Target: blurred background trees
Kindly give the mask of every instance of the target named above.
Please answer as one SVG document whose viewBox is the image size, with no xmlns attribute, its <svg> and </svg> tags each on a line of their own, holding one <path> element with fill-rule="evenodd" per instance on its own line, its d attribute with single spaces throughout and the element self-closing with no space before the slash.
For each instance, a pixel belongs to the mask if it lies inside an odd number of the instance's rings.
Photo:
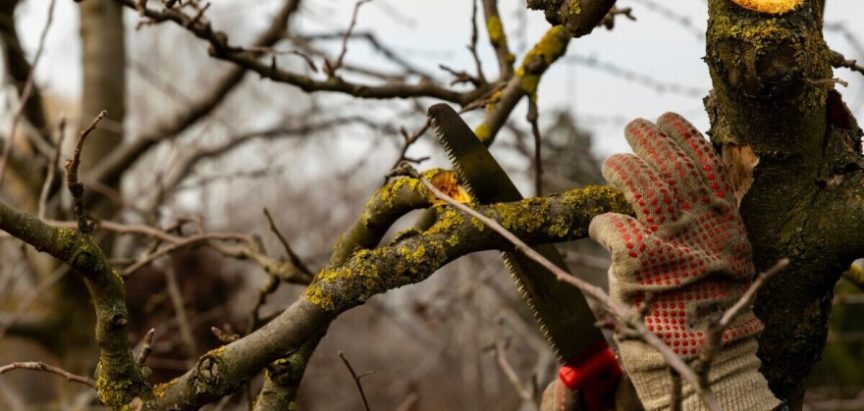
<svg viewBox="0 0 864 411">
<path fill-rule="evenodd" d="M 279 262 L 291 259 L 261 213 L 267 207 L 292 250 L 313 273 L 326 264 L 337 237 L 355 221 L 368 197 L 400 158 L 448 168 L 446 159 L 424 127 L 425 107 L 439 98 L 461 104 L 476 102 L 465 116 L 475 124 L 487 124 L 503 84 L 496 82 L 507 58 L 485 2 L 401 2 L 378 0 L 363 5 L 350 1 L 178 1 L 176 6 L 187 16 L 186 28 L 208 24 L 226 33 L 231 45 L 244 45 L 246 56 L 276 69 L 355 84 L 435 85 L 439 89 L 364 98 L 364 90 L 314 85 L 304 89 L 274 81 L 224 60 L 234 52 L 169 21 L 162 22 L 117 1 L 1 0 L 0 39 L 3 49 L 2 148 L 11 147 L 0 190 L 3 201 L 56 222 L 74 220 L 60 167 L 54 180 L 44 185 L 57 149 L 61 160 L 69 157 L 77 134 L 104 108 L 109 113 L 89 139 L 81 167 L 89 212 L 105 221 L 156 227 L 183 238 L 204 233 L 239 233 L 253 238 L 240 246 L 258 247 Z M 354 382 L 336 352 L 343 352 L 357 370 L 376 372 L 361 380 L 374 410 L 532 409 L 534 397 L 522 398 L 514 387 L 542 387 L 554 377 L 556 363 L 494 251 L 461 258 L 424 283 L 389 292 L 343 315 L 330 329 L 310 362 L 298 397 L 302 409 L 353 410 L 362 407 Z M 621 0 L 618 8 L 632 8 L 633 22 L 623 14 L 613 17 L 614 27 L 581 39 L 543 77 L 538 94 L 543 193 L 600 183 L 599 161 L 611 152 L 625 150 L 620 129 L 630 118 L 677 110 L 705 129 L 709 121 L 700 101 L 710 88 L 710 79 L 700 58 L 704 54 L 705 2 Z M 236 242 L 209 240 L 178 246 L 176 251 L 139 265 L 166 244 L 153 236 L 107 230 L 98 232 L 100 243 L 126 277 L 133 341 L 140 342 L 151 327 L 156 334 L 147 363 L 157 381 L 165 381 L 186 371 L 200 355 L 276 314 L 303 290 L 255 257 L 235 250 Z M 0 238 L 0 363 L 38 359 L 86 376 L 92 374 L 96 356 L 89 297 L 77 275 L 7 235 Z M 844 280 L 835 301 L 835 321 L 825 358 L 810 381 L 811 409 L 859 409 L 864 406 L 864 376 L 852 365 L 862 360 L 859 288 Z M 96 397 L 91 389 L 37 373 L 12 373 L 0 376 L 0 409 L 90 409 Z M 492 149 L 527 195 L 535 195 L 538 175 L 536 144 L 522 102 L 503 125 Z M 496 13 L 517 66 L 549 26 L 540 13 L 528 11 L 522 1 L 500 1 Z M 849 15 L 864 13 L 861 4 L 828 3 L 825 36 L 849 58 L 864 58 L 864 50 Z M 608 260 L 595 245 L 580 240 L 563 248 L 573 271 L 603 284 Z M 841 91 L 854 114 L 862 113 L 864 93 L 860 76 L 841 74 L 851 84 Z M 261 384 L 259 379 L 209 409 L 244 409 Z M 169 2 L 128 2 L 155 10 Z M 391 234 L 412 224 L 411 216 L 404 217 Z M 508 377 L 507 367 L 516 370 L 517 382 Z"/>
</svg>

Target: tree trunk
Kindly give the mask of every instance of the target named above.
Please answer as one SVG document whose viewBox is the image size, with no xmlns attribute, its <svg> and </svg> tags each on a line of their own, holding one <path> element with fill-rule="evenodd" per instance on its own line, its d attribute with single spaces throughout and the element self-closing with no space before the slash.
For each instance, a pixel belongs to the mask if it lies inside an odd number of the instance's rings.
<svg viewBox="0 0 864 411">
<path fill-rule="evenodd" d="M 860 130 L 833 87 L 829 50 L 822 36 L 823 1 L 807 0 L 791 12 L 780 15 L 763 14 L 746 10 L 729 0 L 710 0 L 706 59 L 715 88 L 705 102 L 711 117 L 711 138 L 736 176 L 742 198 L 741 210 L 753 248 L 757 270 L 764 270 L 783 257 L 791 258 L 792 265 L 764 287 L 755 303 L 755 312 L 765 323 L 766 329 L 760 338 L 762 369 L 776 395 L 789 401 L 793 409 L 801 409 L 806 379 L 825 346 L 834 284 L 843 270 L 852 260 L 860 245 L 850 244 L 849 231 L 862 227 L 862 217 L 848 207 L 863 200 L 853 198 L 860 190 L 862 180 L 862 162 L 860 154 Z"/>
</svg>

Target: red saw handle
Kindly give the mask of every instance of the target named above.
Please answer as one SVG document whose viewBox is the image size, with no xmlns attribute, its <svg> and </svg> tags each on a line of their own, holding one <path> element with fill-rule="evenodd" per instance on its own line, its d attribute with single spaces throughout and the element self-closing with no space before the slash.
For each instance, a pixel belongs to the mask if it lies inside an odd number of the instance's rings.
<svg viewBox="0 0 864 411">
<path fill-rule="evenodd" d="M 611 348 L 603 343 L 601 346 L 594 348 L 584 355 L 569 361 L 559 369 L 559 377 L 564 385 L 573 390 L 578 391 L 584 399 L 588 411 L 606 411 L 614 409 L 615 390 L 622 376 L 622 370 Z"/>
</svg>

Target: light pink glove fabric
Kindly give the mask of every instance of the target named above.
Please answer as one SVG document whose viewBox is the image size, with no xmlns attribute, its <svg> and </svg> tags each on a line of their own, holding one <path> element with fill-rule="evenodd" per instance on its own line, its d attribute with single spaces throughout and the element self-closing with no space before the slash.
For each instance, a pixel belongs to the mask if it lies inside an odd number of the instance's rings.
<svg viewBox="0 0 864 411">
<path fill-rule="evenodd" d="M 621 189 L 637 217 L 609 213 L 596 217 L 589 227 L 590 236 L 611 252 L 612 262 L 609 273 L 611 297 L 640 310 L 651 295 L 651 303 L 645 319 L 647 326 L 686 361 L 697 357 L 704 342 L 706 328 L 740 297 L 750 284 L 754 273 L 751 250 L 724 165 L 711 146 L 692 125 L 680 116 L 671 113 L 661 116 L 656 125 L 640 118 L 627 125 L 625 136 L 636 154 L 618 154 L 608 158 L 603 167 L 603 176 L 613 185 Z M 778 404 L 758 370 L 756 335 L 764 328 L 762 324 L 748 309 L 722 334 L 723 348 L 715 361 L 710 376 L 713 389 L 726 410 L 771 410 Z M 640 341 L 619 341 L 621 358 L 647 410 L 669 409 L 671 382 L 666 365 L 658 353 Z M 692 388 L 685 385 L 683 406 L 685 410 L 702 410 L 702 404 Z"/>
</svg>

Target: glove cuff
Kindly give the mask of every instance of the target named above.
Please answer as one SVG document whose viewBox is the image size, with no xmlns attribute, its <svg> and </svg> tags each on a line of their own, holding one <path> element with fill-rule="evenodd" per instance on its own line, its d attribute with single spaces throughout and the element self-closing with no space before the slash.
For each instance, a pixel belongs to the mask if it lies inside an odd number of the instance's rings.
<svg viewBox="0 0 864 411">
<path fill-rule="evenodd" d="M 772 394 L 764 377 L 759 371 L 761 362 L 756 355 L 758 345 L 754 337 L 731 344 L 723 348 L 713 362 L 709 375 L 710 387 L 725 410 L 740 410 L 769 411 L 774 409 L 781 403 Z M 629 340 L 619 344 L 624 365 L 630 375 L 642 403 L 647 411 L 666 410 L 671 408 L 671 390 L 672 384 L 668 366 L 657 351 L 640 341 Z M 686 411 L 702 411 L 707 409 L 693 386 L 682 380 L 682 409 Z"/>
</svg>

